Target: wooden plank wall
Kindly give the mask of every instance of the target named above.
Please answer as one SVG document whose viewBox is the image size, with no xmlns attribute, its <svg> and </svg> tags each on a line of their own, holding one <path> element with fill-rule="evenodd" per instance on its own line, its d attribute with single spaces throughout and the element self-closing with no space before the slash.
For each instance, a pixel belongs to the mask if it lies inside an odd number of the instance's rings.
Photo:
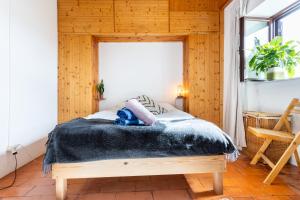
<svg viewBox="0 0 300 200">
<path fill-rule="evenodd" d="M 211 121 L 217 124 L 221 123 L 220 122 L 220 79 L 219 46 L 219 33 L 212 33 L 208 34 L 200 34 L 190 35 L 188 40 L 189 46 L 189 69 L 188 73 L 189 79 L 189 110 L 191 114 L 197 117 Z"/>
<path fill-rule="evenodd" d="M 91 113 L 96 112 L 98 104 L 95 101 L 95 86 L 97 79 L 95 76 L 98 67 L 93 59 L 94 50 L 96 50 L 93 45 L 93 38 L 89 35 L 79 35 L 59 34 L 59 74 L 58 78 L 59 84 L 58 96 L 59 100 L 58 104 L 59 114 L 59 120 L 60 122 L 69 120 L 78 117 L 87 115 Z"/>
<path fill-rule="evenodd" d="M 139 0 L 114 0 L 115 7 L 115 32 L 122 33 L 131 33 L 150 32 L 165 33 L 169 32 L 169 10 L 168 6 L 169 6 L 168 0 L 149 0 L 145 1 Z"/>
<path fill-rule="evenodd" d="M 58 24 L 59 32 L 70 33 L 107 33 L 114 32 L 114 7 L 113 0 L 58 0 Z"/>
<path fill-rule="evenodd" d="M 184 84 L 188 92 L 188 98 L 186 102 L 186 106 L 189 112 L 197 116 L 214 122 L 220 125 L 221 113 L 220 109 L 222 98 L 220 91 L 221 84 L 220 65 L 220 7 L 224 4 L 225 0 L 113 0 L 58 0 L 59 54 L 59 122 L 63 122 L 76 117 L 81 117 L 94 112 L 98 110 L 98 104 L 95 94 L 95 84 L 98 80 L 97 63 L 98 59 L 96 37 L 119 37 L 168 36 L 172 37 L 183 36 L 187 37 L 184 46 L 186 47 L 184 69 Z"/>
<path fill-rule="evenodd" d="M 223 98 L 221 99 L 220 100 L 220 127 L 223 127 L 223 105 L 224 85 L 223 83 L 224 79 L 224 75 L 223 77 L 224 71 L 224 7 L 222 7 L 220 11 L 220 98 Z M 224 6 L 223 3 L 222 6 Z"/>
</svg>

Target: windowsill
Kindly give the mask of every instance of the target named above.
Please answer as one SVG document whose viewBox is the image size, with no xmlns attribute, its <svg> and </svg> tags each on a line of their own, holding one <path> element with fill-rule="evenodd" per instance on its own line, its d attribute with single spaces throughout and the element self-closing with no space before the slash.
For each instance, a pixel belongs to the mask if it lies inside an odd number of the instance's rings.
<svg viewBox="0 0 300 200">
<path fill-rule="evenodd" d="M 245 79 L 244 83 L 245 82 L 252 82 L 261 83 L 265 83 L 280 82 L 284 82 L 289 81 L 300 80 L 300 77 L 296 77 L 296 78 L 285 79 L 271 80 L 272 81 L 266 80 L 261 80 L 249 79 Z"/>
</svg>

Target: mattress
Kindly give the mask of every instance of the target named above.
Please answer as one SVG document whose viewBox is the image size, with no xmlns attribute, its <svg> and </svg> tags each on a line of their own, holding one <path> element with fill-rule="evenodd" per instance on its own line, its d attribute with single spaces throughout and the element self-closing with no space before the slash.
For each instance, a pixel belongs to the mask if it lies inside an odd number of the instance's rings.
<svg viewBox="0 0 300 200">
<path fill-rule="evenodd" d="M 114 110 L 98 112 L 85 118 L 75 119 L 59 125 L 49 134 L 46 154 L 44 160 L 44 172 L 50 171 L 52 163 L 67 163 L 126 158 L 143 158 L 183 156 L 216 155 L 221 155 L 225 154 L 238 156 L 236 148 L 229 137 L 220 129 L 214 124 L 201 119 L 197 119 L 187 113 L 174 109 L 157 117 L 157 122 L 152 126 L 121 126 L 113 124 L 113 121 L 116 117 Z"/>
</svg>

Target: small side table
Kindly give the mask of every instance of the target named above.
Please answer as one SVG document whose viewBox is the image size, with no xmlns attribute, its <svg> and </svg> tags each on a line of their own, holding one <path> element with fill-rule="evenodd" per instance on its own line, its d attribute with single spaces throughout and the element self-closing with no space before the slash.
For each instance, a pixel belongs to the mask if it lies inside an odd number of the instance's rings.
<svg viewBox="0 0 300 200">
<path fill-rule="evenodd" d="M 175 108 L 176 108 L 183 111 L 184 109 L 184 102 L 185 98 L 182 96 L 178 96 L 177 98 L 176 96 L 175 103 Z"/>
</svg>

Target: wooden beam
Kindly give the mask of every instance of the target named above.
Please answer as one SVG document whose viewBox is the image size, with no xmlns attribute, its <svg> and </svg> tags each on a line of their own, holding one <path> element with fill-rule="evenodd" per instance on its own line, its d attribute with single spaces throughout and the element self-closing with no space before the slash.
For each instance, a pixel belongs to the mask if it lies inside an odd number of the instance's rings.
<svg viewBox="0 0 300 200">
<path fill-rule="evenodd" d="M 62 200 L 66 199 L 67 195 L 67 180 L 59 177 L 56 177 L 56 199 L 58 200 Z"/>
<path fill-rule="evenodd" d="M 222 195 L 223 193 L 223 173 L 218 172 L 214 172 L 213 175 L 213 186 L 214 190 L 217 195 Z"/>
<path fill-rule="evenodd" d="M 277 176 L 288 161 L 293 153 L 295 152 L 300 143 L 300 133 L 298 133 L 293 141 L 289 146 L 277 163 L 275 166 L 264 181 L 264 183 L 270 185 L 274 180 Z"/>
<path fill-rule="evenodd" d="M 54 178 L 58 177 L 63 179 L 76 178 L 84 178 L 107 177 L 137 176 L 157 175 L 178 174 L 210 173 L 217 172 L 224 172 L 226 167 L 225 156 L 222 155 L 218 156 L 199 156 L 177 157 L 155 158 L 129 159 L 125 159 L 103 160 L 90 162 L 74 163 L 57 163 L 52 166 L 52 175 Z"/>
<path fill-rule="evenodd" d="M 261 156 L 266 163 L 271 167 L 269 168 L 274 168 L 275 166 L 275 165 L 268 157 L 263 154 L 261 154 Z"/>
<path fill-rule="evenodd" d="M 96 37 L 99 43 L 100 42 L 173 42 L 180 41 L 184 42 L 185 41 L 187 36 L 181 35 L 177 35 L 171 36 L 173 35 L 167 36 L 169 35 L 156 36 L 152 36 L 148 35 L 150 36 L 102 36 Z"/>
<path fill-rule="evenodd" d="M 251 165 L 255 165 L 259 160 L 271 143 L 273 141 L 270 139 L 266 139 L 261 147 L 253 158 L 250 163 Z"/>
<path fill-rule="evenodd" d="M 296 105 L 297 106 L 299 103 L 299 99 L 294 98 L 290 103 L 284 113 L 281 117 L 277 124 L 275 126 L 273 130 L 279 131 L 285 123 L 285 121 L 288 117 Z"/>
</svg>

